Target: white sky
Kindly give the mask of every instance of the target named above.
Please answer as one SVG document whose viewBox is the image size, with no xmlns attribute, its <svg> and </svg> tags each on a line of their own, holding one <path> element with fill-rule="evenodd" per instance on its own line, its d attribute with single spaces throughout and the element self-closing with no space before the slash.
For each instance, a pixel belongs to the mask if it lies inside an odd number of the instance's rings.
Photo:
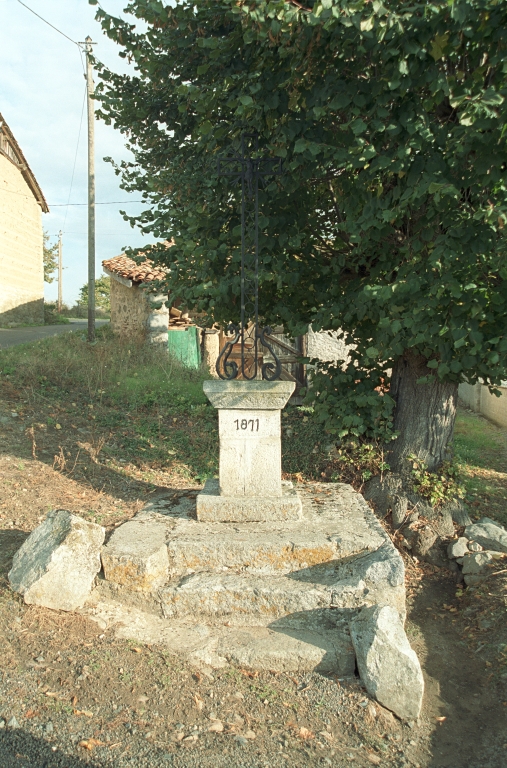
<svg viewBox="0 0 507 768">
<path fill-rule="evenodd" d="M 71 306 L 78 296 L 80 287 L 87 281 L 87 206 L 56 207 L 68 202 L 76 149 L 77 159 L 70 203 L 87 203 L 87 136 L 86 105 L 84 110 L 79 145 L 78 139 L 85 87 L 85 82 L 78 48 L 32 14 L 16 0 L 0 0 L 0 111 L 16 138 L 49 204 L 50 214 L 43 214 L 43 225 L 55 241 L 59 231 L 63 229 L 63 301 Z M 89 6 L 87 0 L 26 0 L 26 4 L 75 41 L 82 42 L 88 34 L 98 43 L 94 48 L 97 57 L 117 71 L 125 71 L 126 62 L 118 57 L 119 48 L 105 37 L 94 17 L 96 6 Z M 122 134 L 98 121 L 96 125 L 96 202 L 139 200 L 140 194 L 128 195 L 118 187 L 118 180 L 109 164 L 103 163 L 103 157 L 110 156 L 117 161 L 128 157 Z M 96 276 L 102 275 L 101 262 L 120 253 L 125 245 L 137 247 L 145 243 L 146 238 L 124 221 L 119 212 L 123 205 L 98 205 L 96 209 Z M 128 0 L 102 0 L 102 6 L 111 13 L 120 14 Z M 46 300 L 57 298 L 57 281 L 45 285 Z M 130 202 L 123 208 L 129 213 L 138 213 L 144 206 Z"/>
</svg>

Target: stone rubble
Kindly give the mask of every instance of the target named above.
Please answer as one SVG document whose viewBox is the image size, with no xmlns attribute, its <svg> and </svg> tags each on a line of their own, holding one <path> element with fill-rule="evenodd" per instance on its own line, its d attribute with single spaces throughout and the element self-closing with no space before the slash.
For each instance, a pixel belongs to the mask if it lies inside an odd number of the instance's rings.
<svg viewBox="0 0 507 768">
<path fill-rule="evenodd" d="M 484 517 L 476 523 L 465 527 L 465 536 L 481 545 L 484 549 L 498 551 L 507 553 L 507 530 L 496 522 L 486 517 Z"/>
<path fill-rule="evenodd" d="M 449 559 L 463 558 L 468 552 L 468 541 L 466 537 L 459 537 L 458 539 L 450 542 L 447 549 L 447 552 Z"/>
<path fill-rule="evenodd" d="M 65 510 L 56 510 L 49 513 L 43 523 L 31 533 L 14 556 L 12 567 L 8 575 L 11 588 L 23 596 L 25 603 L 38 605 L 57 610 L 72 611 L 82 607 L 91 592 L 94 580 L 101 568 L 100 553 L 106 530 L 100 526 L 85 520 Z"/>
</svg>

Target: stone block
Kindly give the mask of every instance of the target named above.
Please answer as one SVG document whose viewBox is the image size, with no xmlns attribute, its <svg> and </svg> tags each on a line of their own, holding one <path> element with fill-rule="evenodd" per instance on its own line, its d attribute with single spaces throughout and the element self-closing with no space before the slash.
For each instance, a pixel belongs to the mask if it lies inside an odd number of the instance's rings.
<svg viewBox="0 0 507 768">
<path fill-rule="evenodd" d="M 246 575 L 197 573 L 184 579 L 177 585 L 172 585 L 160 591 L 164 613 L 168 617 L 179 617 L 195 615 L 205 615 L 209 617 L 233 617 L 241 622 L 241 616 L 246 617 L 252 623 L 263 623 L 291 614 L 317 610 L 330 607 L 331 593 L 324 585 L 304 584 L 286 577 L 272 577 L 268 579 L 261 576 Z"/>
<path fill-rule="evenodd" d="M 420 713 L 424 688 L 424 682 L 419 661 L 408 641 L 398 612 L 392 606 L 372 606 L 363 610 L 351 621 L 350 628 L 352 640 L 355 650 L 359 674 L 369 694 L 376 698 L 378 702 L 404 720 L 416 720 Z"/>
<path fill-rule="evenodd" d="M 204 382 L 203 390 L 213 406 L 218 409 L 265 410 L 281 410 L 287 403 L 295 388 L 295 382 L 276 381 L 272 382 L 264 381 L 232 381 L 214 380 Z"/>
<path fill-rule="evenodd" d="M 498 523 L 484 516 L 478 523 L 466 526 L 465 535 L 467 538 L 477 542 L 485 548 L 496 551 L 507 552 L 507 531 Z"/>
<path fill-rule="evenodd" d="M 238 410 L 220 409 L 219 415 L 220 461 L 220 494 L 224 496 L 247 496 L 252 497 L 281 496 L 281 437 L 280 410 Z"/>
<path fill-rule="evenodd" d="M 8 576 L 12 589 L 24 596 L 25 603 L 38 605 L 57 610 L 73 611 L 83 606 L 90 593 L 94 579 L 100 569 L 100 550 L 106 532 L 102 527 L 82 519 L 66 510 L 56 510 L 49 513 L 43 523 L 35 529 L 25 541 L 14 557 L 11 571 Z"/>
<path fill-rule="evenodd" d="M 257 627 L 233 630 L 221 636 L 216 647 L 217 655 L 242 668 L 291 672 L 318 671 L 324 674 L 331 674 L 343 677 L 353 677 L 355 669 L 355 654 L 348 630 L 295 630 L 287 629 L 275 631 L 270 628 Z"/>
<path fill-rule="evenodd" d="M 402 559 L 392 545 L 386 544 L 378 550 L 356 560 L 344 563 L 330 562 L 309 567 L 285 576 L 272 576 L 268 579 L 263 576 L 248 574 L 198 572 L 182 579 L 179 583 L 170 585 L 160 592 L 165 615 L 169 617 L 204 615 L 213 618 L 228 616 L 235 623 L 265 623 L 291 615 L 297 623 L 309 624 L 328 621 L 341 612 L 349 613 L 379 602 L 392 605 L 404 616 L 405 610 L 404 571 Z"/>
<path fill-rule="evenodd" d="M 146 519 L 129 521 L 115 530 L 108 543 L 102 550 L 102 561 L 105 579 L 135 591 L 153 591 L 165 583 L 168 577 L 169 562 L 166 543 L 167 525 L 162 521 Z"/>
<path fill-rule="evenodd" d="M 208 479 L 202 492 L 197 496 L 196 503 L 197 516 L 199 521 L 228 522 L 226 521 L 247 522 L 270 521 L 288 521 L 301 519 L 302 509 L 301 501 L 291 483 L 287 484 L 282 483 L 282 497 L 260 497 L 234 496 L 222 496 L 219 492 L 219 481 Z"/>
<path fill-rule="evenodd" d="M 167 545 L 171 577 L 182 577 L 190 571 L 221 571 L 225 568 L 256 574 L 279 575 L 331 561 L 338 557 L 337 547 L 327 534 L 325 529 L 309 531 L 305 522 L 299 522 L 284 531 L 270 529 L 264 524 L 260 524 L 253 530 L 245 525 L 234 527 L 225 523 L 210 524 L 191 522 L 177 525 L 170 534 Z"/>
</svg>

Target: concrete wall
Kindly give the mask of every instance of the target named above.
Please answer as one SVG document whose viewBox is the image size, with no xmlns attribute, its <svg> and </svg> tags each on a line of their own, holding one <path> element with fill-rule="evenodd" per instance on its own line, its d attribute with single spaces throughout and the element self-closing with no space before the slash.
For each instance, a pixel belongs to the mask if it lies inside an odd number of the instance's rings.
<svg viewBox="0 0 507 768">
<path fill-rule="evenodd" d="M 111 277 L 111 291 L 110 295 L 111 307 L 111 327 L 114 333 L 125 338 L 138 340 L 145 339 L 152 343 L 161 343 L 167 345 L 167 333 L 169 317 L 169 310 L 163 303 L 160 309 L 155 309 L 151 304 L 156 303 L 162 303 L 167 296 L 155 296 L 146 291 L 142 286 L 134 283 L 131 287 Z"/>
<path fill-rule="evenodd" d="M 500 426 L 507 427 L 507 382 L 502 382 L 502 386 L 497 388 L 503 393 L 500 397 L 493 395 L 489 392 L 488 387 L 480 383 L 473 385 L 464 383 L 459 385 L 459 396 L 463 403 L 472 410 L 479 413 Z"/>
<path fill-rule="evenodd" d="M 0 156 L 0 261 L 2 278 L 0 282 L 0 325 L 11 323 L 44 323 L 43 237 L 41 209 L 17 166 L 1 153 Z"/>
</svg>

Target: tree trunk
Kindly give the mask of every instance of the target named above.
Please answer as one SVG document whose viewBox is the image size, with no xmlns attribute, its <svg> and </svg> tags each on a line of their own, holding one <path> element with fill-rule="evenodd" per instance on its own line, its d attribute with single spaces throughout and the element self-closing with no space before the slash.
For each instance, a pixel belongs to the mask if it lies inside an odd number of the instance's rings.
<svg viewBox="0 0 507 768">
<path fill-rule="evenodd" d="M 390 465 L 391 471 L 406 474 L 408 468 L 406 461 L 408 455 L 413 454 L 423 461 L 430 471 L 435 471 L 443 461 L 450 458 L 449 447 L 453 435 L 459 384 L 451 382 L 441 382 L 434 378 L 430 384 L 416 384 L 419 378 L 435 373 L 427 367 L 427 360 L 407 349 L 404 355 L 394 364 L 389 394 L 395 400 L 394 429 L 400 436 L 389 446 L 387 460 Z"/>
</svg>

